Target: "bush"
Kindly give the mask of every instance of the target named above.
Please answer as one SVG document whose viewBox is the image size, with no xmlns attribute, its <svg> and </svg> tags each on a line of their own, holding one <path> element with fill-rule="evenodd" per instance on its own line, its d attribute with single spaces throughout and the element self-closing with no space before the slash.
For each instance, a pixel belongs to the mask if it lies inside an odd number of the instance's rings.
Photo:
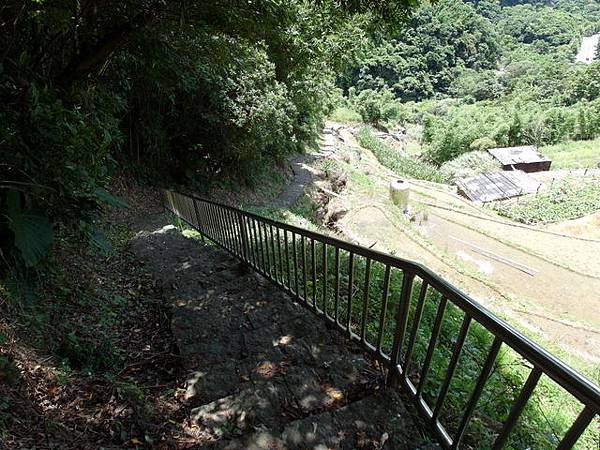
<svg viewBox="0 0 600 450">
<path fill-rule="evenodd" d="M 387 89 L 378 90 L 365 89 L 353 98 L 353 103 L 365 123 L 371 124 L 377 128 L 400 120 L 402 116 L 402 108 L 400 104 L 395 98 L 393 92 Z"/>
<path fill-rule="evenodd" d="M 486 152 L 480 151 L 473 151 L 462 155 L 452 160 L 445 163 L 441 166 L 440 171 L 447 182 L 452 183 L 461 178 L 474 176 L 478 174 L 490 172 L 501 169 L 498 161 Z"/>
<path fill-rule="evenodd" d="M 492 139 L 488 137 L 485 137 L 477 139 L 471 143 L 470 148 L 472 151 L 476 151 L 480 152 L 493 148 L 497 146 L 497 143 Z"/>
<path fill-rule="evenodd" d="M 397 174 L 417 179 L 426 180 L 434 182 L 443 182 L 444 178 L 436 167 L 424 161 L 411 157 L 401 155 L 397 150 L 389 146 L 374 136 L 366 126 L 359 131 L 358 138 L 360 145 L 372 151 L 382 165 L 396 172 Z"/>
<path fill-rule="evenodd" d="M 600 180 L 596 179 L 590 182 L 573 179 L 565 179 L 556 183 L 548 191 L 542 191 L 539 195 L 531 197 L 519 202 L 502 202 L 494 204 L 494 209 L 501 214 L 511 219 L 528 224 L 548 223 L 574 219 L 590 214 L 600 209 Z"/>
</svg>

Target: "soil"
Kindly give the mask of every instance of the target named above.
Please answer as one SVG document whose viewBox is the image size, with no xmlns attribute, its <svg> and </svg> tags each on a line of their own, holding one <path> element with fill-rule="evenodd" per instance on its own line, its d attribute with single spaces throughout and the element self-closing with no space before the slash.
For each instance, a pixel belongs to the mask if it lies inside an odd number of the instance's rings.
<svg viewBox="0 0 600 450">
<path fill-rule="evenodd" d="M 335 199 L 339 207 L 350 211 L 337 224 L 344 234 L 356 242 L 420 262 L 437 272 L 486 306 L 509 320 L 530 335 L 538 335 L 577 358 L 596 364 L 600 361 L 600 315 L 592 313 L 600 308 L 600 242 L 550 234 L 501 222 L 506 221 L 452 193 L 445 185 L 415 181 L 412 196 L 414 219 L 410 221 L 399 216 L 388 198 L 388 183 L 395 175 L 379 163 L 370 151 L 360 147 L 350 132 L 342 128 L 341 132 L 349 155 L 360 154 L 351 158 L 350 167 L 368 175 L 373 186 L 364 187 L 350 181 L 343 199 Z M 534 269 L 531 275 L 479 252 L 479 248 Z"/>
</svg>

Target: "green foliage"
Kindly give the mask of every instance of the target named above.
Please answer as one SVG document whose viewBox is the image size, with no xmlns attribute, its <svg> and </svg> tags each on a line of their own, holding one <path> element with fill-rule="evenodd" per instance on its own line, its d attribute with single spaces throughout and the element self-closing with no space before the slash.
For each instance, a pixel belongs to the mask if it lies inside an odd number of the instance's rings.
<svg viewBox="0 0 600 450">
<path fill-rule="evenodd" d="M 8 226 L 14 235 L 14 245 L 19 250 L 25 265 L 30 267 L 35 265 L 39 262 L 47 255 L 53 240 L 53 232 L 49 220 L 45 215 L 29 210 L 25 210 L 21 204 L 20 193 L 10 190 L 7 197 L 8 203 L 8 209 L 6 217 L 8 220 Z"/>
<path fill-rule="evenodd" d="M 462 1 L 448 0 L 441 0 L 434 5 L 424 4 L 411 19 L 409 24 L 390 40 L 382 36 L 376 36 L 373 42 L 373 47 L 341 80 L 341 85 L 346 89 L 354 85 L 358 90 L 370 89 L 379 90 L 385 87 L 392 89 L 398 98 L 405 100 L 420 100 L 431 97 L 437 92 L 447 92 L 454 78 L 455 69 L 461 67 L 476 69 L 486 69 L 494 67 L 499 57 L 500 47 L 499 38 L 489 20 L 477 14 L 472 6 Z"/>
<path fill-rule="evenodd" d="M 531 101 L 526 102 L 504 100 L 471 104 L 459 103 L 451 106 L 437 115 L 428 115 L 424 120 L 423 141 L 426 145 L 432 159 L 438 163 L 442 163 L 477 148 L 490 148 L 492 141 L 498 146 L 512 146 L 532 144 L 540 146 L 556 143 L 566 139 L 592 139 L 600 134 L 600 101 L 583 102 L 570 106 L 550 106 Z"/>
<path fill-rule="evenodd" d="M 351 97 L 351 103 L 359 113 L 363 122 L 371 124 L 376 127 L 396 122 L 401 118 L 401 107 L 400 103 L 396 101 L 393 93 L 389 89 L 384 89 L 377 91 L 369 89 L 361 90 L 358 95 Z"/>
<path fill-rule="evenodd" d="M 461 155 L 445 163 L 440 167 L 440 171 L 447 182 L 451 183 L 458 179 L 468 177 L 474 176 L 478 174 L 500 170 L 500 163 L 488 153 L 483 151 L 473 151 Z"/>
<path fill-rule="evenodd" d="M 449 87 L 449 94 L 456 97 L 465 98 L 471 98 L 476 101 L 496 99 L 504 95 L 506 88 L 500 74 L 492 70 L 477 71 L 472 69 L 463 69 L 459 71 Z"/>
<path fill-rule="evenodd" d="M 343 106 L 337 106 L 329 115 L 329 119 L 336 122 L 345 123 L 353 123 L 362 121 L 362 116 L 357 112 L 347 107 Z"/>
<path fill-rule="evenodd" d="M 582 168 L 596 168 L 600 163 L 600 139 L 596 139 L 592 141 L 568 141 L 540 148 L 541 152 L 552 160 L 552 169 L 559 169 Z"/>
<path fill-rule="evenodd" d="M 444 178 L 436 167 L 424 161 L 411 157 L 401 155 L 399 151 L 389 146 L 374 136 L 367 127 L 362 127 L 358 135 L 358 140 L 360 145 L 372 151 L 379 161 L 386 167 L 394 171 L 399 175 L 436 182 L 443 182 Z"/>
<path fill-rule="evenodd" d="M 600 209 L 600 184 L 597 180 L 565 179 L 554 183 L 549 189 L 519 202 L 504 202 L 495 204 L 494 209 L 501 214 L 513 220 L 529 224 L 548 223 L 578 218 L 596 211 Z"/>
<path fill-rule="evenodd" d="M 120 1 L 7 1 L 0 8 L 0 153 L 3 159 L 0 168 L 0 247 L 4 255 L 2 272 L 19 265 L 38 266 L 51 247 L 51 234 L 62 229 L 74 229 L 103 251 L 109 249 L 105 238 L 97 232 L 96 222 L 102 203 L 123 206 L 103 189 L 117 170 L 165 183 L 172 180 L 204 186 L 235 179 L 237 183 L 253 184 L 255 172 L 266 165 L 273 165 L 315 138 L 322 119 L 333 107 L 334 73 L 344 67 L 365 44 L 367 32 L 379 23 L 386 24 L 406 17 L 416 1 L 321 2 L 257 0 L 252 2 Z M 8 208 L 9 192 L 19 196 L 20 210 Z"/>
</svg>

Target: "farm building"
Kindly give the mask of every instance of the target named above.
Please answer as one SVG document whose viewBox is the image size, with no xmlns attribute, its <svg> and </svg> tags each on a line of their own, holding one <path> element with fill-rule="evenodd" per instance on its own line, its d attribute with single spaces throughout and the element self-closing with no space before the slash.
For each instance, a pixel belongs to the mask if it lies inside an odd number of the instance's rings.
<svg viewBox="0 0 600 450">
<path fill-rule="evenodd" d="M 491 155 L 501 162 L 503 170 L 521 170 L 525 172 L 531 172 L 546 171 L 550 169 L 551 164 L 551 160 L 540 153 L 536 146 L 520 146 L 518 147 L 494 148 L 487 150 Z"/>
<path fill-rule="evenodd" d="M 506 199 L 522 195 L 534 193 L 539 189 L 541 183 L 531 177 L 522 171 L 518 170 L 512 171 L 487 173 L 478 176 L 460 179 L 456 183 L 458 189 L 458 193 L 468 198 L 473 201 L 487 202 Z"/>
</svg>

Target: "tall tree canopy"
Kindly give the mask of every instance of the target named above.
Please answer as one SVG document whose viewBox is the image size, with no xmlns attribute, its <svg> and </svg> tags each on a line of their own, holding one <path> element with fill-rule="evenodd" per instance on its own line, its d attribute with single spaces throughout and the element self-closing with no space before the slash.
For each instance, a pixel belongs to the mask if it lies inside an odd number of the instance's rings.
<svg viewBox="0 0 600 450">
<path fill-rule="evenodd" d="M 209 182 L 218 175 L 238 176 L 242 182 L 252 182 L 252 174 L 268 162 L 300 148 L 300 143 L 312 138 L 322 115 L 328 110 L 334 72 L 347 64 L 366 41 L 366 30 L 380 23 L 396 25 L 415 7 L 417 0 L 390 2 L 382 0 L 217 0 L 213 1 L 163 0 L 7 0 L 0 7 L 0 186 L 0 244 L 6 261 L 34 266 L 49 252 L 53 232 L 72 227 L 102 247 L 105 242 L 93 224 L 101 202 L 118 203 L 103 188 L 117 167 L 134 174 L 164 178 L 175 176 L 180 182 Z"/>
</svg>

